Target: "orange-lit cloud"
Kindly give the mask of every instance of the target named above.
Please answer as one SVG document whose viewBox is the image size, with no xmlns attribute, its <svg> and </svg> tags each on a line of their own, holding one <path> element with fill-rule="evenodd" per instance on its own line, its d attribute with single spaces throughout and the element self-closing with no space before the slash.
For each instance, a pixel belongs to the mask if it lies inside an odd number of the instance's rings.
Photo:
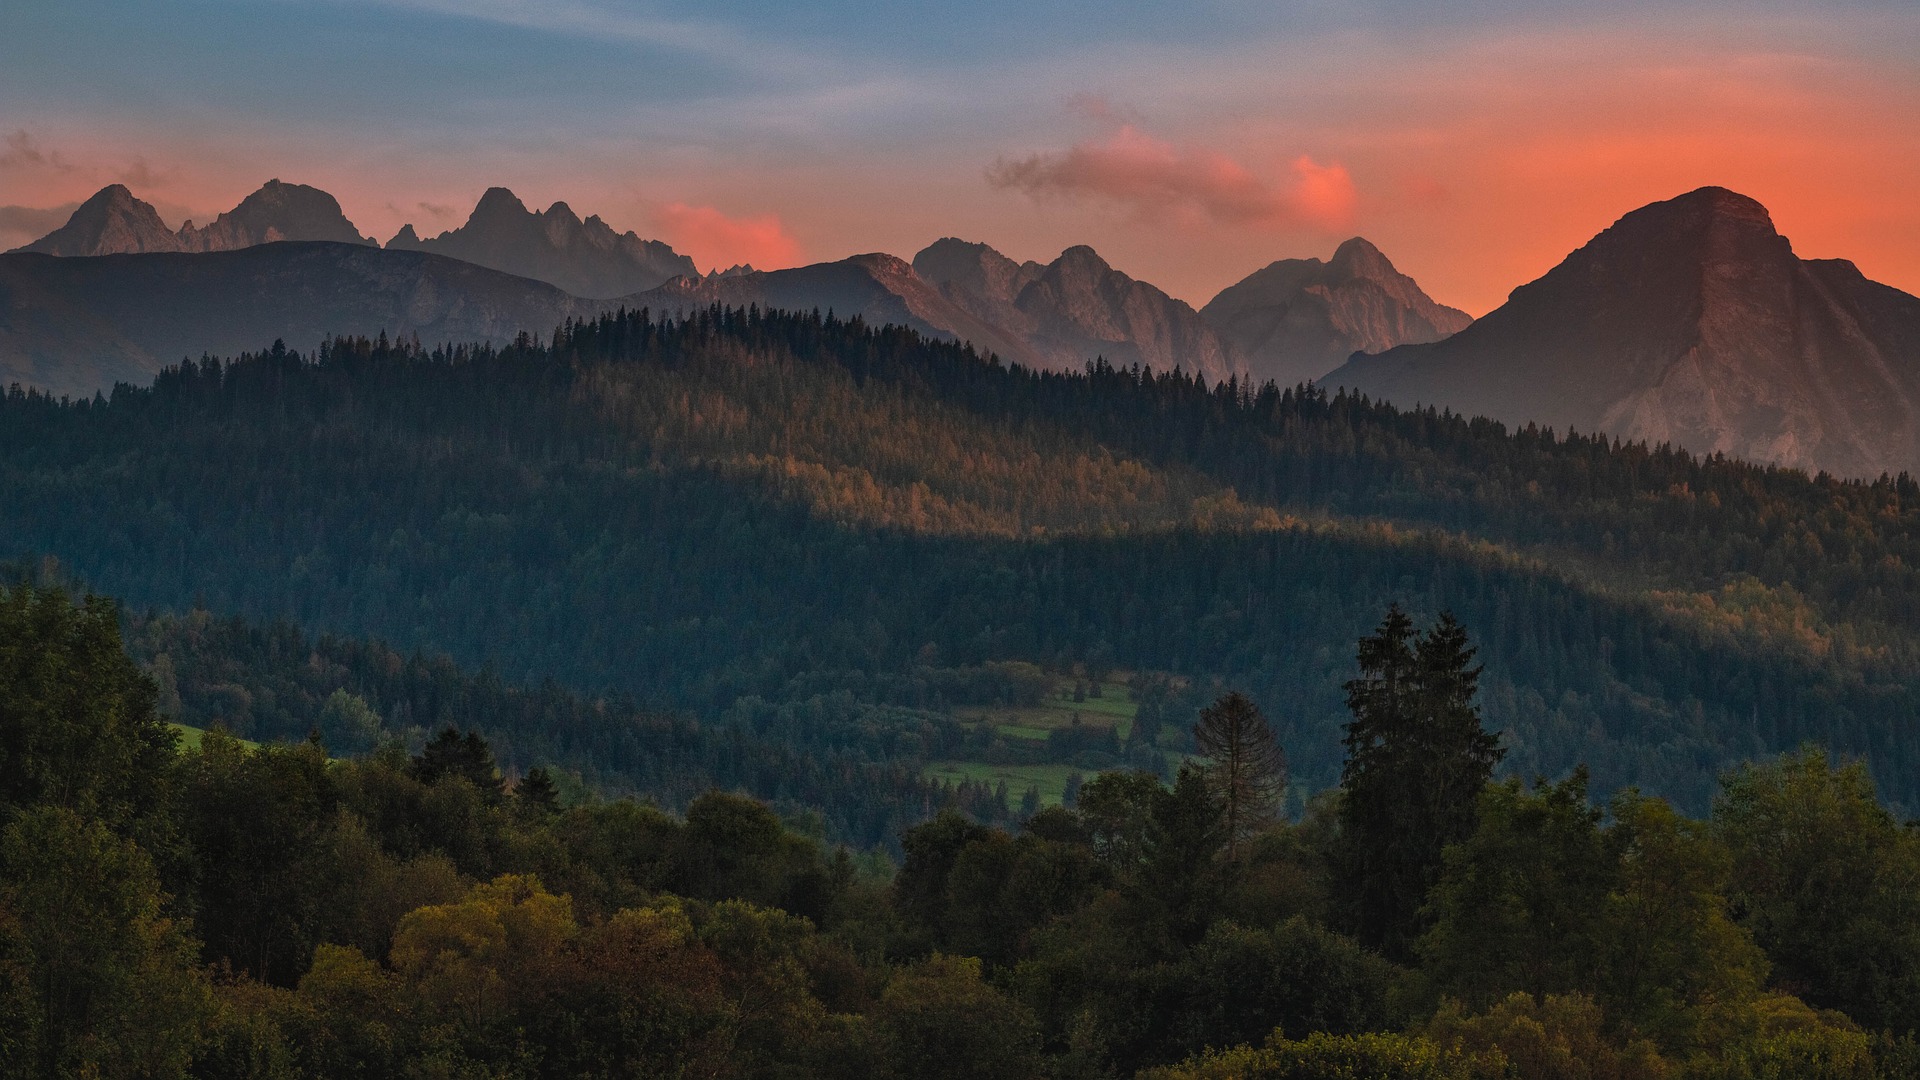
<svg viewBox="0 0 1920 1080">
<path fill-rule="evenodd" d="M 802 260 L 801 246 L 776 213 L 749 217 L 730 217 L 714 207 L 674 202 L 657 210 L 654 225 L 664 240 L 705 268 L 720 269 L 743 263 L 761 270 L 797 266 Z"/>
<path fill-rule="evenodd" d="M 1103 143 L 1078 143 L 1065 151 L 996 162 L 986 173 L 991 184 L 1035 196 L 1094 197 L 1126 206 L 1145 219 L 1272 228 L 1307 225 L 1336 230 L 1349 224 L 1358 198 L 1347 168 L 1337 163 L 1325 166 L 1304 155 L 1292 161 L 1289 183 L 1273 184 L 1226 155 L 1199 147 L 1179 147 L 1145 134 L 1128 124 Z"/>
</svg>

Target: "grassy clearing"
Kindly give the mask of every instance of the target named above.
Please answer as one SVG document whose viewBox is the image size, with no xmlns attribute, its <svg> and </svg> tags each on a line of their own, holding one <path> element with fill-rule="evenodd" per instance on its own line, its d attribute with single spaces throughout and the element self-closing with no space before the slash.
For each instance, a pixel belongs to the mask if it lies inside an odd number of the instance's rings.
<svg viewBox="0 0 1920 1080">
<path fill-rule="evenodd" d="M 1016 805 L 1029 787 L 1038 788 L 1042 806 L 1060 806 L 1068 777 L 1076 772 L 1084 772 L 1070 765 L 1060 764 L 1026 765 L 992 765 L 975 762 L 939 762 L 928 765 L 922 774 L 931 779 L 952 782 L 967 780 L 996 784 L 1003 781 L 1007 784 L 1010 804 Z"/>
<path fill-rule="evenodd" d="M 963 720 L 990 726 L 1009 738 L 1043 740 L 1050 731 L 1071 726 L 1077 716 L 1082 725 L 1091 728 L 1113 728 L 1120 739 L 1128 738 L 1137 708 L 1124 683 L 1109 681 L 1101 686 L 1101 697 L 1074 701 L 1074 679 L 1062 678 L 1038 706 L 972 708 L 959 711 Z"/>
<path fill-rule="evenodd" d="M 180 734 L 179 744 L 182 749 L 193 750 L 199 749 L 206 734 L 205 729 L 178 723 L 169 723 L 171 727 Z M 250 749 L 257 749 L 261 744 L 250 740 L 240 739 L 241 744 Z"/>
</svg>

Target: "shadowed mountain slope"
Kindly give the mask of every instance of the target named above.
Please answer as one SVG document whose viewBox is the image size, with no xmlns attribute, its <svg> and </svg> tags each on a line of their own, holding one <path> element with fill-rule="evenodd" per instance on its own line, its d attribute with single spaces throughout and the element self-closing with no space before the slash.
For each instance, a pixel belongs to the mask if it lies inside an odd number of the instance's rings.
<svg viewBox="0 0 1920 1080">
<path fill-rule="evenodd" d="M 426 253 L 392 252 L 358 245 L 314 242 L 267 244 L 229 252 L 119 255 L 80 259 L 19 252 L 0 256 L 0 386 L 17 382 L 80 397 L 124 381 L 144 386 L 164 365 L 204 354 L 229 355 L 283 340 L 292 348 L 311 349 L 328 336 L 353 334 L 505 342 L 524 330 L 546 334 L 567 317 L 591 315 L 605 305 L 572 297 L 549 285 Z"/>
</svg>

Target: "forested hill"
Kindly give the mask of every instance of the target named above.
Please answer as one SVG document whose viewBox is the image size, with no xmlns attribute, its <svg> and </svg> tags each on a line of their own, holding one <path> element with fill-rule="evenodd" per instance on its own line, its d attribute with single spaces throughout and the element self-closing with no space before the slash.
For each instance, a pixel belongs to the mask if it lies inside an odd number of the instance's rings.
<svg viewBox="0 0 1920 1080">
<path fill-rule="evenodd" d="M 1305 790 L 1333 781 L 1351 645 L 1394 599 L 1425 617 L 1450 608 L 1481 645 L 1488 726 L 1505 730 L 1511 770 L 1557 774 L 1588 761 L 1600 791 L 1632 783 L 1700 810 L 1726 764 L 1814 739 L 1867 759 L 1890 800 L 1920 804 L 1920 489 L 1905 478 L 1861 485 L 1326 396 L 1097 366 L 1086 375 L 1031 374 L 904 331 L 805 315 L 718 310 L 664 323 L 630 311 L 496 349 L 337 341 L 310 358 L 281 351 L 185 366 L 101 402 L 65 403 L 14 392 L 0 409 L 0 553 L 54 555 L 93 587 L 142 605 L 294 618 L 302 626 L 439 650 L 519 684 L 543 679 L 776 733 L 831 722 L 872 725 L 873 755 L 908 762 L 931 752 L 885 711 L 905 677 L 1002 661 L 1171 673 L 1179 684 L 1247 688 L 1275 720 Z M 912 704 L 936 717 L 955 704 L 935 693 Z"/>
</svg>

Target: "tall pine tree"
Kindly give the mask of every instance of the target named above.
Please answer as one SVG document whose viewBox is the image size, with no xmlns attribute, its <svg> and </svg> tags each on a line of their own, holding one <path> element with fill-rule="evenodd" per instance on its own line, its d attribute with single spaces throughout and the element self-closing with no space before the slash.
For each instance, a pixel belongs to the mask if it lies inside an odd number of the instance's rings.
<svg viewBox="0 0 1920 1080">
<path fill-rule="evenodd" d="M 1409 959 L 1413 942 L 1424 929 L 1421 908 L 1440 871 L 1443 848 L 1466 839 L 1474 831 L 1476 798 L 1504 753 L 1497 736 L 1484 730 L 1475 697 L 1480 670 L 1464 628 L 1448 613 L 1420 636 L 1396 603 L 1373 634 L 1360 640 L 1358 654 L 1361 675 L 1345 685 L 1353 719 L 1345 727 L 1346 758 L 1342 773 L 1342 843 L 1338 869 L 1352 929 L 1363 941 L 1398 959 Z"/>
</svg>

